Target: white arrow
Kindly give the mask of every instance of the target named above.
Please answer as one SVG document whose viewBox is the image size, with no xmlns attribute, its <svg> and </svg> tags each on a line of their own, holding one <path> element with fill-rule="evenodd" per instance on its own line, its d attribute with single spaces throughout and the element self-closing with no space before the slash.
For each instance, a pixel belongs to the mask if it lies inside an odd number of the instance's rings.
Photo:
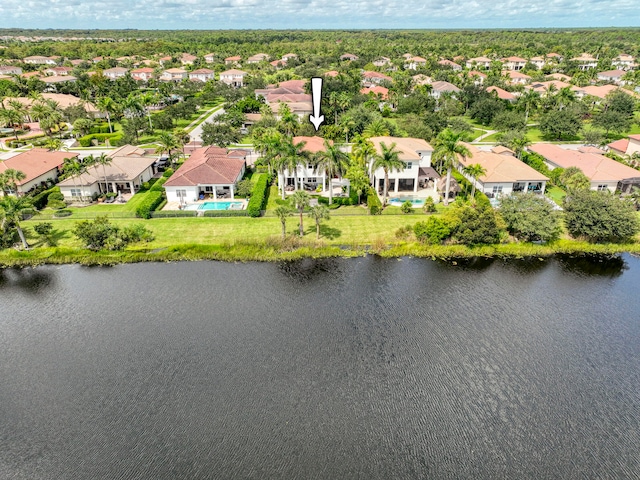
<svg viewBox="0 0 640 480">
<path fill-rule="evenodd" d="M 313 77 L 311 80 L 311 85 L 313 108 L 313 114 L 309 116 L 309 120 L 314 125 L 316 132 L 320 126 L 324 121 L 324 115 L 321 115 L 321 101 L 322 87 L 323 79 L 319 77 Z"/>
</svg>

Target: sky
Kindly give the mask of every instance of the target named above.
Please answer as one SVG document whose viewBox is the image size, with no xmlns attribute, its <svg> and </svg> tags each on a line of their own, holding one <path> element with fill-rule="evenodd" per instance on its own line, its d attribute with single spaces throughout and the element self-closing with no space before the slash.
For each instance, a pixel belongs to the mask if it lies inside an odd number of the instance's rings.
<svg viewBox="0 0 640 480">
<path fill-rule="evenodd" d="M 508 0 L 232 0 L 0 0 L 0 28 L 56 28 L 111 29 L 131 28 L 139 29 L 304 29 L 387 28 L 391 29 L 468 28 L 515 28 L 640 26 L 640 11 L 636 0 L 546 0 L 542 1 Z"/>
</svg>

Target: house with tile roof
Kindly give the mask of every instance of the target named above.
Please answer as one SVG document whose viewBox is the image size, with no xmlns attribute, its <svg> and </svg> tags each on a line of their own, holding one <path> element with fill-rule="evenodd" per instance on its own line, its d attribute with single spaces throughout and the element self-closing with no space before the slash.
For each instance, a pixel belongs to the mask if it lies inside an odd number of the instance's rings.
<svg viewBox="0 0 640 480">
<path fill-rule="evenodd" d="M 347 53 L 340 55 L 340 60 L 343 61 L 355 61 L 359 59 L 360 58 L 356 55 L 348 53 Z"/>
<path fill-rule="evenodd" d="M 246 168 L 246 157 L 248 152 L 244 150 L 230 150 L 216 146 L 206 146 L 194 150 L 190 157 L 185 161 L 163 185 L 166 193 L 168 202 L 174 202 L 182 205 L 198 199 L 202 196 L 216 200 L 220 198 L 234 198 L 235 184 L 242 179 Z"/>
<path fill-rule="evenodd" d="M 226 58 L 225 57 L 224 63 L 225 61 L 225 65 L 239 64 L 239 63 L 241 60 L 241 56 L 231 56 Z"/>
<path fill-rule="evenodd" d="M 319 185 L 323 193 L 326 189 L 326 172 L 322 171 L 318 171 L 312 161 L 307 161 L 306 163 L 298 165 L 294 173 L 285 168 L 283 172 L 278 172 L 278 185 L 281 192 L 283 187 L 287 191 L 294 191 L 296 184 L 303 189 L 311 191 L 315 191 Z M 303 150 L 312 156 L 320 152 L 326 151 L 323 138 L 316 136 L 298 136 L 293 138 L 293 143 L 297 144 L 304 142 Z"/>
<path fill-rule="evenodd" d="M 579 56 L 571 59 L 572 62 L 576 62 L 579 69 L 583 71 L 588 70 L 592 68 L 597 68 L 598 60 L 590 54 L 584 53 Z"/>
<path fill-rule="evenodd" d="M 626 83 L 622 80 L 625 74 L 626 76 L 626 71 L 619 69 L 615 70 L 612 70 L 600 72 L 597 73 L 597 77 L 598 81 L 608 82 L 613 83 L 617 85 L 623 85 Z"/>
<path fill-rule="evenodd" d="M 171 68 L 164 71 L 159 78 L 159 80 L 164 81 L 174 81 L 178 82 L 188 78 L 188 71 L 181 68 Z"/>
<path fill-rule="evenodd" d="M 499 99 L 508 101 L 512 103 L 516 101 L 517 97 L 514 94 L 496 86 L 490 86 L 485 90 L 489 93 L 495 93 Z"/>
<path fill-rule="evenodd" d="M 83 174 L 67 178 L 58 184 L 61 192 L 67 200 L 82 200 L 96 194 L 111 192 L 125 194 L 133 194 L 138 191 L 141 185 L 152 178 L 154 174 L 153 166 L 157 158 L 147 154 L 146 150 L 130 145 L 126 145 L 112 151 L 108 155 L 111 159 L 111 163 L 103 167 L 99 165 L 90 168 Z"/>
<path fill-rule="evenodd" d="M 640 134 L 633 134 L 628 136 L 630 137 L 617 140 L 607 145 L 608 149 L 613 152 L 619 155 L 632 155 L 635 153 L 640 153 Z"/>
<path fill-rule="evenodd" d="M 513 70 L 508 70 L 501 73 L 509 78 L 508 83 L 512 85 L 526 85 L 531 81 L 531 77 L 519 71 Z"/>
<path fill-rule="evenodd" d="M 466 67 L 470 69 L 473 68 L 478 68 L 489 69 L 493 60 L 487 57 L 482 56 L 478 57 L 472 58 L 466 61 Z"/>
<path fill-rule="evenodd" d="M 45 149 L 33 148 L 35 149 L 20 153 L 6 160 L 0 162 L 0 174 L 9 169 L 21 171 L 27 176 L 24 179 L 17 182 L 17 194 L 25 194 L 34 188 L 44 184 L 56 182 L 65 158 L 75 158 L 79 154 L 59 151 L 49 151 Z"/>
<path fill-rule="evenodd" d="M 127 74 L 128 70 L 127 68 L 121 67 L 115 67 L 109 69 L 103 70 L 103 75 L 112 80 L 115 80 L 119 78 L 123 77 Z"/>
<path fill-rule="evenodd" d="M 131 75 L 134 80 L 146 82 L 153 78 L 154 78 L 154 69 L 149 67 L 140 68 L 131 70 Z"/>
<path fill-rule="evenodd" d="M 612 60 L 612 66 L 624 70 L 631 70 L 637 68 L 637 65 L 633 56 L 623 53 L 622 53 Z"/>
<path fill-rule="evenodd" d="M 28 64 L 43 65 L 56 65 L 57 63 L 56 59 L 52 57 L 40 56 L 30 56 L 23 58 L 23 62 Z"/>
<path fill-rule="evenodd" d="M 405 64 L 405 68 L 411 70 L 416 70 L 419 68 L 426 66 L 427 61 L 425 58 L 417 56 L 413 56 L 413 57 L 407 59 L 407 63 Z"/>
<path fill-rule="evenodd" d="M 389 181 L 389 192 L 397 193 L 401 191 L 408 191 L 417 192 L 420 184 L 428 179 L 436 179 L 440 177 L 431 166 L 431 157 L 434 149 L 424 140 L 416 138 L 406 138 L 386 136 L 369 138 L 373 144 L 377 154 L 382 154 L 382 143 L 389 148 L 393 143 L 399 152 L 399 159 L 405 162 L 405 167 L 399 171 L 388 171 Z M 385 173 L 381 167 L 373 171 L 370 165 L 370 174 L 372 182 L 377 191 L 382 192 L 384 188 Z"/>
<path fill-rule="evenodd" d="M 550 169 L 559 168 L 578 167 L 589 178 L 592 190 L 615 192 L 617 190 L 629 194 L 634 186 L 640 187 L 640 171 L 604 156 L 590 151 L 584 152 L 574 150 L 564 149 L 557 145 L 542 143 L 530 145 L 527 149 L 542 156 Z"/>
<path fill-rule="evenodd" d="M 215 78 L 215 75 L 213 70 L 205 68 L 195 70 L 191 71 L 188 75 L 189 79 L 193 81 L 206 82 Z"/>
<path fill-rule="evenodd" d="M 215 62 L 216 54 L 212 53 L 207 53 L 209 54 L 205 54 L 204 57 L 203 57 L 206 63 L 213 63 Z"/>
<path fill-rule="evenodd" d="M 458 169 L 470 182 L 475 183 L 477 190 L 484 192 L 490 199 L 513 193 L 524 192 L 539 194 L 544 194 L 546 183 L 549 179 L 505 150 L 497 149 L 490 151 L 482 151 L 470 144 L 465 144 L 471 153 L 471 157 L 464 157 L 458 156 Z M 464 168 L 474 164 L 479 164 L 485 169 L 485 173 L 475 179 L 464 172 Z"/>
<path fill-rule="evenodd" d="M 517 71 L 521 70 L 526 66 L 527 60 L 523 58 L 515 56 L 511 56 L 502 60 L 503 61 L 504 69 L 510 71 Z"/>
<path fill-rule="evenodd" d="M 0 75 L 20 75 L 22 74 L 22 70 L 20 67 L 7 65 L 1 65 L 0 68 Z"/>
<path fill-rule="evenodd" d="M 235 69 L 231 69 L 220 73 L 219 80 L 224 83 L 231 86 L 238 88 L 244 86 L 244 80 L 248 73 L 240 70 Z"/>
<path fill-rule="evenodd" d="M 394 80 L 389 76 L 379 72 L 371 71 L 362 72 L 363 81 L 363 85 L 366 86 L 380 85 L 384 82 L 390 83 Z"/>
<path fill-rule="evenodd" d="M 446 59 L 442 59 L 437 62 L 439 65 L 449 67 L 454 71 L 460 71 L 462 70 L 462 66 L 450 60 Z"/>
<path fill-rule="evenodd" d="M 267 54 L 263 53 L 259 53 L 248 57 L 246 63 L 251 64 L 256 64 L 264 61 L 268 61 L 271 57 Z"/>
<path fill-rule="evenodd" d="M 448 93 L 455 94 L 460 92 L 459 88 L 451 83 L 444 81 L 437 81 L 432 83 L 432 89 L 430 93 L 431 96 L 437 99 L 441 97 L 443 94 Z"/>
</svg>

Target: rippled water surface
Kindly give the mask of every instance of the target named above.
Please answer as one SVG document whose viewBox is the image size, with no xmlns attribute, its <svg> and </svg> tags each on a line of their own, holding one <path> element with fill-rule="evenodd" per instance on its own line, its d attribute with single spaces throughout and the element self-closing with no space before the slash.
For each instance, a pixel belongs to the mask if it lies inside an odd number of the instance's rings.
<svg viewBox="0 0 640 480">
<path fill-rule="evenodd" d="M 375 257 L 276 264 L 228 264 L 211 262 L 127 265 L 107 269 L 70 266 L 0 271 L 0 479 L 205 479 L 210 478 L 301 479 L 486 478 L 491 479 L 640 478 L 640 260 L 627 256 L 609 261 L 567 259 L 523 262 L 479 261 L 454 265 L 416 259 L 384 260 Z"/>
</svg>

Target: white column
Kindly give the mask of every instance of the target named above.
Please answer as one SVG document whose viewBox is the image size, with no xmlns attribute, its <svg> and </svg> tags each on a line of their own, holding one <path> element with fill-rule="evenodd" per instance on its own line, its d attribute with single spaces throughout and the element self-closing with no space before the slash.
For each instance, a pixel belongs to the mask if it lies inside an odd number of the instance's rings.
<svg viewBox="0 0 640 480">
<path fill-rule="evenodd" d="M 216 200 L 217 200 L 217 190 L 216 185 L 213 185 L 213 199 Z"/>
<path fill-rule="evenodd" d="M 414 193 L 417 193 L 418 189 L 418 184 L 419 182 L 417 178 L 415 178 L 414 181 L 414 190 L 413 188 Z"/>
<path fill-rule="evenodd" d="M 111 182 L 112 190 L 115 193 L 117 193 L 117 189 L 116 184 L 115 182 Z"/>
<path fill-rule="evenodd" d="M 394 193 L 396 194 L 398 193 L 399 183 L 399 179 L 395 179 L 394 184 Z"/>
<path fill-rule="evenodd" d="M 132 195 L 135 194 L 134 185 L 134 183 L 133 182 L 129 182 L 130 190 Z"/>
<path fill-rule="evenodd" d="M 525 182 L 525 184 L 524 193 L 528 193 L 528 190 L 529 182 Z"/>
<path fill-rule="evenodd" d="M 233 200 L 234 198 L 234 185 L 230 185 L 230 199 Z"/>
</svg>

